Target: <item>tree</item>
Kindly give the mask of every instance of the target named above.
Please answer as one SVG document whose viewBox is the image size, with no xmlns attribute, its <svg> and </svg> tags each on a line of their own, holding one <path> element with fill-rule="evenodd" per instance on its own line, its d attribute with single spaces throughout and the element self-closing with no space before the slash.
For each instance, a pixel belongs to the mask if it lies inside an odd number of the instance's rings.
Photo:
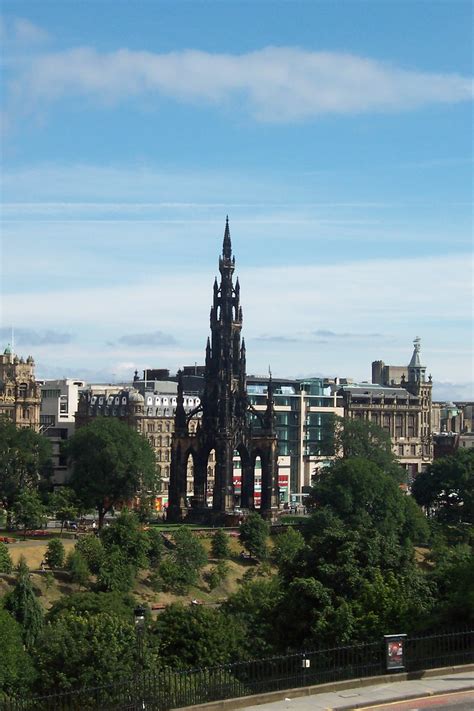
<svg viewBox="0 0 474 711">
<path fill-rule="evenodd" d="M 151 636 L 160 657 L 165 664 L 175 668 L 186 669 L 197 667 L 201 668 L 235 661 L 239 656 L 244 631 L 237 621 L 225 614 L 219 610 L 206 608 L 198 606 L 186 608 L 176 603 L 167 607 L 158 617 L 151 630 Z"/>
<path fill-rule="evenodd" d="M 64 451 L 73 463 L 73 473 L 70 484 L 84 507 L 98 509 L 99 529 L 103 527 L 104 515 L 117 505 L 130 501 L 141 491 L 154 491 L 158 477 L 154 453 L 146 438 L 116 418 L 97 417 L 80 429 L 66 443 Z"/>
<path fill-rule="evenodd" d="M 89 569 L 92 574 L 97 575 L 103 563 L 106 554 L 101 539 L 93 534 L 89 534 L 80 537 L 77 541 L 75 547 L 76 552 L 80 553 L 85 560 Z"/>
<path fill-rule="evenodd" d="M 9 514 L 19 494 L 27 489 L 36 489 L 40 480 L 49 478 L 52 472 L 51 443 L 47 438 L 34 432 L 31 428 L 17 428 L 7 416 L 0 416 L 0 502 Z"/>
<path fill-rule="evenodd" d="M 57 519 L 61 521 L 61 528 L 60 535 L 62 535 L 65 522 L 76 519 L 79 514 L 80 505 L 74 492 L 70 487 L 65 486 L 53 492 L 49 497 L 48 504 L 48 509 Z"/>
<path fill-rule="evenodd" d="M 298 554 L 305 546 L 305 540 L 300 532 L 289 526 L 286 531 L 278 536 L 275 541 L 272 557 L 279 569 L 283 569 L 287 564 L 292 562 Z"/>
<path fill-rule="evenodd" d="M 37 492 L 33 490 L 25 490 L 17 496 L 12 509 L 13 516 L 16 524 L 23 527 L 24 533 L 24 539 L 26 539 L 26 533 L 28 529 L 35 529 L 41 527 L 44 523 L 46 519 L 46 511 Z"/>
<path fill-rule="evenodd" d="M 206 551 L 201 541 L 194 535 L 190 529 L 185 526 L 181 526 L 173 532 L 173 537 L 175 548 L 173 554 L 177 564 L 194 572 L 197 574 L 203 566 L 207 563 L 208 559 Z"/>
<path fill-rule="evenodd" d="M 125 621 L 115 614 L 104 612 L 93 614 L 86 612 L 78 613 L 72 610 L 58 615 L 44 630 L 35 647 L 35 657 L 39 674 L 37 688 L 38 693 L 64 692 L 71 689 L 106 685 L 131 676 L 137 670 L 138 654 L 134 627 L 132 623 Z"/>
<path fill-rule="evenodd" d="M 474 450 L 458 450 L 455 454 L 436 460 L 423 472 L 417 475 L 412 486 L 412 493 L 418 504 L 424 507 L 437 519 L 441 522 L 451 524 L 463 523 L 474 524 Z"/>
<path fill-rule="evenodd" d="M 149 563 L 152 568 L 156 568 L 159 564 L 163 557 L 164 551 L 164 545 L 163 534 L 155 528 L 151 528 L 146 531 L 148 542 L 148 550 L 147 554 Z"/>
<path fill-rule="evenodd" d="M 243 626 L 245 633 L 241 653 L 243 659 L 264 657 L 274 653 L 277 649 L 276 641 L 276 615 L 280 601 L 283 595 L 281 580 L 277 576 L 269 579 L 261 578 L 242 584 L 237 591 L 223 604 L 221 609 Z M 288 616 L 282 628 L 287 629 L 288 623 Z"/>
<path fill-rule="evenodd" d="M 243 546 L 249 553 L 253 557 L 259 560 L 265 560 L 268 554 L 267 543 L 270 528 L 268 523 L 257 513 L 251 512 L 242 523 L 240 527 L 239 537 Z"/>
<path fill-rule="evenodd" d="M 392 475 L 397 482 L 404 481 L 406 477 L 393 453 L 390 434 L 374 423 L 362 419 L 342 418 L 334 416 L 333 420 L 334 428 L 334 444 L 336 457 L 346 459 L 355 457 L 364 459 L 373 463 L 386 473 Z"/>
<path fill-rule="evenodd" d="M 97 590 L 108 592 L 120 592 L 124 593 L 128 592 L 132 589 L 135 579 L 137 570 L 135 562 L 131 562 L 125 553 L 119 547 L 111 547 L 108 550 L 97 576 Z"/>
<path fill-rule="evenodd" d="M 395 535 L 400 541 L 408 531 L 418 531 L 418 535 L 426 536 L 427 532 L 422 515 L 418 508 L 413 506 L 413 502 L 407 503 L 407 497 L 400 489 L 393 477 L 373 462 L 362 458 L 351 458 L 337 461 L 321 473 L 307 500 L 307 507 L 315 509 L 327 507 L 342 520 L 356 528 L 365 528 L 374 526 L 383 535 Z"/>
<path fill-rule="evenodd" d="M 229 536 L 223 529 L 219 528 L 212 537 L 211 542 L 211 553 L 212 557 L 220 559 L 228 558 L 230 554 Z"/>
<path fill-rule="evenodd" d="M 0 541 L 0 573 L 6 573 L 8 574 L 12 572 L 13 566 L 12 560 L 6 544 Z"/>
<path fill-rule="evenodd" d="M 45 556 L 46 561 L 48 565 L 51 569 L 55 569 L 62 568 L 64 564 L 65 558 L 65 550 L 62 541 L 57 538 L 54 538 L 48 542 L 47 550 Z"/>
<path fill-rule="evenodd" d="M 47 615 L 48 622 L 51 622 L 64 613 L 73 612 L 77 614 L 83 614 L 87 613 L 94 615 L 105 612 L 117 616 L 126 621 L 133 622 L 134 618 L 134 610 L 136 607 L 136 601 L 131 594 L 125 594 L 114 592 L 94 592 L 88 591 L 75 593 L 65 596 L 63 596 L 52 605 Z"/>
<path fill-rule="evenodd" d="M 7 610 L 0 608 L 0 699 L 4 693 L 6 695 L 18 694 L 27 690 L 33 678 L 33 667 L 30 656 L 24 649 L 21 626 Z"/>
<path fill-rule="evenodd" d="M 75 550 L 69 553 L 67 557 L 66 566 L 70 574 L 71 579 L 73 583 L 78 585 L 79 588 L 87 586 L 90 576 L 90 570 L 84 557 L 79 551 Z"/>
<path fill-rule="evenodd" d="M 106 552 L 114 548 L 119 549 L 122 553 L 137 569 L 146 567 L 148 562 L 147 556 L 149 545 L 149 539 L 146 532 L 142 529 L 138 517 L 134 512 L 124 509 L 111 525 L 101 530 L 100 537 Z"/>
<path fill-rule="evenodd" d="M 43 626 L 43 611 L 32 587 L 30 572 L 26 563 L 25 559 L 21 557 L 17 567 L 16 583 L 12 591 L 6 595 L 4 606 L 13 616 L 21 626 L 23 640 L 26 647 L 31 648 L 35 641 Z"/>
<path fill-rule="evenodd" d="M 223 583 L 227 577 L 229 572 L 229 567 L 224 560 L 219 560 L 216 566 L 212 568 L 204 574 L 204 578 L 208 584 L 211 591 L 213 590 Z"/>
</svg>

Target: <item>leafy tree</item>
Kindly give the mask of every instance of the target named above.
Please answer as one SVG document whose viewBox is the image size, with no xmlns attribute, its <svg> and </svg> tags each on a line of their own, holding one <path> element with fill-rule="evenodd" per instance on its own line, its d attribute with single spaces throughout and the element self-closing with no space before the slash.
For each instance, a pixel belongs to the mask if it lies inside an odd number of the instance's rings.
<svg viewBox="0 0 474 711">
<path fill-rule="evenodd" d="M 8 574 L 12 572 L 13 566 L 12 560 L 7 546 L 4 542 L 0 542 L 0 573 L 6 573 Z"/>
<path fill-rule="evenodd" d="M 212 591 L 224 582 L 227 577 L 229 572 L 229 568 L 227 564 L 223 560 L 219 560 L 216 566 L 215 566 L 205 573 L 204 577 L 209 586 L 210 590 Z"/>
<path fill-rule="evenodd" d="M 230 553 L 229 536 L 223 529 L 219 528 L 212 537 L 211 542 L 211 554 L 213 558 L 223 559 L 229 557 Z"/>
<path fill-rule="evenodd" d="M 30 572 L 26 563 L 25 559 L 21 557 L 17 567 L 16 583 L 12 591 L 6 595 L 4 606 L 13 616 L 21 626 L 23 641 L 27 648 L 31 648 L 35 641 L 43 626 L 43 611 L 33 589 Z"/>
<path fill-rule="evenodd" d="M 146 567 L 148 563 L 147 554 L 149 546 L 149 538 L 146 532 L 142 530 L 140 523 L 136 514 L 126 509 L 124 509 L 111 525 L 106 527 L 101 530 L 100 537 L 104 547 L 107 552 L 114 548 L 119 549 L 125 558 L 132 562 L 137 569 Z"/>
<path fill-rule="evenodd" d="M 245 633 L 244 641 L 242 645 L 241 658 L 257 658 L 267 656 L 277 651 L 276 640 L 276 615 L 283 593 L 281 582 L 276 576 L 272 578 L 260 578 L 245 583 L 223 604 L 221 609 L 243 626 Z M 288 616 L 282 628 L 286 629 L 288 625 Z"/>
<path fill-rule="evenodd" d="M 167 555 L 161 562 L 151 578 L 152 588 L 157 591 L 163 590 L 172 592 L 179 595 L 187 594 L 191 585 L 197 582 L 197 575 L 195 570 L 181 566 L 171 555 Z"/>
<path fill-rule="evenodd" d="M 307 501 L 307 507 L 315 508 L 327 507 L 344 521 L 356 528 L 365 528 L 374 526 L 378 531 L 386 535 L 394 535 L 401 539 L 406 532 L 421 531 L 423 527 L 422 518 L 418 509 L 411 503 L 407 503 L 408 498 L 400 489 L 393 477 L 371 461 L 359 457 L 338 461 L 323 471 L 312 489 Z"/>
<path fill-rule="evenodd" d="M 75 545 L 75 550 L 83 556 L 91 573 L 97 575 L 104 561 L 106 553 L 101 540 L 93 534 L 89 534 L 79 537 Z"/>
<path fill-rule="evenodd" d="M 397 482 L 405 481 L 406 476 L 400 466 L 392 450 L 392 445 L 389 433 L 373 423 L 365 420 L 348 418 L 333 417 L 334 432 L 334 442 L 336 457 L 345 459 L 352 458 L 360 458 L 370 461 L 388 474 L 392 475 Z"/>
<path fill-rule="evenodd" d="M 474 450 L 459 450 L 454 454 L 434 461 L 425 471 L 418 474 L 412 486 L 412 493 L 417 502 L 424 507 L 438 520 L 445 523 L 463 523 L 474 524 Z"/>
<path fill-rule="evenodd" d="M 165 664 L 175 668 L 184 669 L 195 667 L 204 667 L 228 663 L 236 660 L 239 656 L 244 631 L 237 621 L 218 610 L 198 606 L 186 608 L 179 604 L 169 605 L 158 617 L 151 630 L 152 640 L 156 646 L 160 658 Z"/>
<path fill-rule="evenodd" d="M 57 538 L 54 538 L 49 541 L 46 552 L 45 557 L 47 563 L 49 567 L 53 569 L 62 568 L 64 564 L 65 558 L 65 550 L 62 541 Z"/>
<path fill-rule="evenodd" d="M 280 569 L 283 569 L 287 564 L 292 562 L 300 551 L 305 547 L 305 542 L 304 538 L 300 532 L 289 526 L 286 531 L 276 537 L 272 554 L 272 558 Z"/>
<path fill-rule="evenodd" d="M 28 529 L 35 529 L 40 527 L 44 524 L 46 517 L 46 511 L 37 492 L 33 490 L 25 490 L 17 496 L 14 504 L 12 508 L 13 517 L 17 525 L 23 527 L 24 533 L 24 537 L 26 540 L 26 533 Z"/>
<path fill-rule="evenodd" d="M 136 568 L 135 563 L 131 563 L 124 552 L 117 547 L 110 547 L 97 575 L 97 590 L 107 592 L 120 592 L 125 593 L 130 591 L 134 584 L 136 573 Z"/>
<path fill-rule="evenodd" d="M 51 623 L 45 627 L 35 647 L 35 657 L 39 673 L 37 691 L 41 693 L 61 692 L 76 688 L 111 684 L 121 678 L 129 678 L 137 669 L 137 649 L 135 631 L 132 623 L 125 621 L 118 616 L 107 612 L 93 614 L 86 612 L 79 614 L 72 610 L 66 611 L 54 618 Z"/>
<path fill-rule="evenodd" d="M 76 519 L 80 511 L 80 505 L 74 492 L 70 487 L 64 486 L 55 491 L 49 496 L 48 503 L 48 509 L 51 514 L 61 521 L 61 528 L 60 535 L 62 535 L 65 522 Z"/>
<path fill-rule="evenodd" d="M 153 568 L 157 567 L 162 559 L 164 554 L 164 542 L 162 533 L 155 528 L 149 528 L 146 532 L 148 543 L 148 548 L 147 555 L 150 566 Z"/>
<path fill-rule="evenodd" d="M 48 613 L 47 619 L 49 623 L 64 613 L 72 612 L 78 614 L 86 614 L 95 615 L 103 612 L 115 615 L 128 622 L 133 622 L 136 602 L 132 595 L 113 592 L 88 592 L 73 593 L 67 596 L 63 596 L 53 604 Z"/>
<path fill-rule="evenodd" d="M 79 551 L 75 550 L 69 553 L 67 557 L 66 566 L 70 574 L 71 581 L 79 587 L 85 587 L 89 581 L 91 572 L 83 555 Z"/>
<path fill-rule="evenodd" d="M 40 480 L 44 478 L 48 479 L 52 472 L 51 443 L 47 438 L 34 432 L 31 428 L 17 428 L 7 416 L 0 416 L 0 502 L 9 514 L 19 494 L 27 489 L 36 489 Z"/>
<path fill-rule="evenodd" d="M 84 507 L 98 509 L 99 529 L 102 528 L 105 514 L 117 505 L 131 500 L 141 491 L 154 491 L 158 477 L 154 452 L 146 438 L 116 418 L 107 418 L 97 417 L 80 429 L 67 442 L 64 451 L 73 463 L 73 473 L 70 484 Z"/>
<path fill-rule="evenodd" d="M 206 551 L 202 543 L 192 532 L 187 526 L 180 526 L 173 534 L 173 539 L 175 544 L 174 555 L 177 563 L 182 566 L 198 571 L 206 564 L 208 560 Z"/>
<path fill-rule="evenodd" d="M 445 626 L 472 624 L 474 620 L 474 551 L 472 547 L 467 545 L 458 545 L 450 548 L 446 547 L 439 548 L 433 552 L 432 559 L 435 564 L 430 576 L 436 587 L 436 605 L 431 622 L 434 626 L 447 625 Z"/>
<path fill-rule="evenodd" d="M 251 512 L 242 523 L 240 527 L 239 537 L 243 546 L 253 558 L 260 560 L 265 560 L 268 554 L 267 544 L 270 528 L 268 523 L 257 513 Z"/>
<path fill-rule="evenodd" d="M 33 678 L 33 667 L 30 656 L 24 649 L 21 626 L 7 610 L 0 608 L 0 698 L 4 694 L 9 695 L 14 694 L 18 694 L 27 690 Z"/>
</svg>

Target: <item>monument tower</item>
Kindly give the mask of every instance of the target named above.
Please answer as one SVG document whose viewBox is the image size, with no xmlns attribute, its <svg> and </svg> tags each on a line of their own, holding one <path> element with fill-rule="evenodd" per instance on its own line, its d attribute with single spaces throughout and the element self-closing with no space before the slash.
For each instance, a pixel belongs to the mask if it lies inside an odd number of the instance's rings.
<svg viewBox="0 0 474 711">
<path fill-rule="evenodd" d="M 197 520 L 224 520 L 232 515 L 236 506 L 233 479 L 234 456 L 240 455 L 242 475 L 242 490 L 239 504 L 242 509 L 254 509 L 255 463 L 259 456 L 261 463 L 261 514 L 267 517 L 278 507 L 279 497 L 278 489 L 277 442 L 271 380 L 268 388 L 266 412 L 258 414 L 249 404 L 246 391 L 246 356 L 245 341 L 241 340 L 242 318 L 239 281 L 233 282 L 235 260 L 232 249 L 228 217 L 225 226 L 222 254 L 219 259 L 220 284 L 215 278 L 213 290 L 213 302 L 210 314 L 211 337 L 207 339 L 204 384 L 204 390 L 200 405 L 188 414 L 184 410 L 183 387 L 181 373 L 179 378 L 175 426 L 172 442 L 168 515 L 169 520 L 179 521 L 186 517 Z M 215 477 L 212 495 L 212 505 L 208 505 L 208 458 L 215 451 Z M 193 461 L 193 496 L 187 501 L 187 468 L 189 456 Z M 200 413 L 201 417 L 197 432 L 191 433 L 188 426 L 190 419 Z"/>
</svg>

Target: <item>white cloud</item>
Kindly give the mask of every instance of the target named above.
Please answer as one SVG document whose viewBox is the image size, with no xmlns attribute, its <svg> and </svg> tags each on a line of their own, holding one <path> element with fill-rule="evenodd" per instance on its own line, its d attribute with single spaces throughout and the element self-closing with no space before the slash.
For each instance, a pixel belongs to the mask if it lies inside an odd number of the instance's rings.
<svg viewBox="0 0 474 711">
<path fill-rule="evenodd" d="M 192 49 L 162 54 L 124 49 L 102 54 L 91 48 L 85 47 L 37 56 L 26 69 L 21 69 L 16 78 L 16 91 L 21 101 L 49 101 L 67 95 L 89 96 L 102 103 L 112 103 L 141 95 L 151 94 L 168 96 L 179 100 L 227 106 L 234 101 L 243 106 L 258 120 L 269 122 L 285 122 L 311 118 L 326 113 L 351 113 L 413 109 L 427 104 L 463 101 L 473 98 L 472 79 L 456 74 L 443 74 L 411 71 L 370 59 L 349 54 L 332 52 L 315 52 L 289 47 L 270 47 L 240 55 L 209 53 Z"/>
<path fill-rule="evenodd" d="M 29 20 L 25 18 L 2 16 L 0 19 L 0 40 L 5 47 L 10 47 L 17 45 L 22 47 L 42 44 L 50 39 L 49 33 L 39 26 L 33 23 Z"/>
<path fill-rule="evenodd" d="M 13 30 L 18 41 L 27 44 L 31 44 L 42 43 L 49 40 L 49 33 L 42 28 L 36 25 L 27 19 L 23 18 L 15 18 L 13 21 Z"/>
</svg>

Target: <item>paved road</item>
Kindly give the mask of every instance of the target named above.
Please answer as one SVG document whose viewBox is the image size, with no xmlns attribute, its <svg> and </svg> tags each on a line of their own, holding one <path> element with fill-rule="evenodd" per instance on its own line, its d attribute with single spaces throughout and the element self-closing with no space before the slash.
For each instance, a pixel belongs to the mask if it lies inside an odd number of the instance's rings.
<svg viewBox="0 0 474 711">
<path fill-rule="evenodd" d="M 272 703 L 245 707 L 245 711 L 323 711 L 361 709 L 373 709 L 389 711 L 427 708 L 465 710 L 472 711 L 474 707 L 474 672 L 465 671 L 457 674 L 447 674 L 418 680 L 383 682 L 364 687 L 317 694 L 291 699 L 291 691 L 286 699 Z M 444 698 L 443 702 L 437 703 L 436 695 L 440 694 Z M 403 703 L 409 699 L 414 699 L 411 706 Z M 462 693 L 454 692 L 470 692 L 463 697 Z"/>
</svg>

